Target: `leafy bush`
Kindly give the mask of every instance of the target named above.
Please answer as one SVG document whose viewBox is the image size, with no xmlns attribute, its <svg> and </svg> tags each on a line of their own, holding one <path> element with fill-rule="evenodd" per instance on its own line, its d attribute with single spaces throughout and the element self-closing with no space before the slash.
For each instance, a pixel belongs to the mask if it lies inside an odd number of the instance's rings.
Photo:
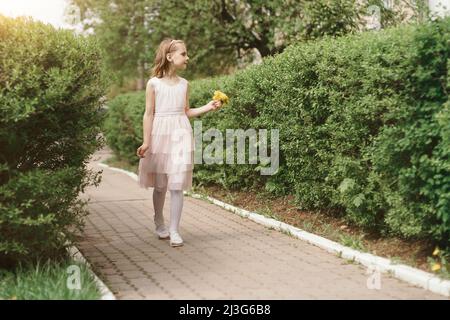
<svg viewBox="0 0 450 320">
<path fill-rule="evenodd" d="M 136 150 L 135 146 L 141 143 L 143 138 L 142 125 L 142 107 L 143 105 L 145 110 L 145 95 L 139 94 L 124 94 L 118 96 L 108 103 L 108 107 L 107 116 L 104 122 L 104 130 L 106 139 L 108 144 L 115 153 L 119 159 L 123 159 L 135 164 L 137 163 Z"/>
<path fill-rule="evenodd" d="M 98 176 L 84 168 L 88 158 L 102 143 L 100 127 L 102 119 L 100 98 L 106 88 L 98 48 L 95 42 L 62 29 L 56 30 L 51 26 L 25 18 L 12 19 L 0 16 L 0 212 L 0 265 L 6 265 L 57 255 L 62 252 L 67 242 L 74 239 L 74 231 L 81 226 L 83 213 L 81 202 L 77 198 L 79 192 L 89 184 L 98 182 Z"/>
<path fill-rule="evenodd" d="M 450 38 L 450 24 L 448 19 L 444 22 L 439 22 L 418 29 L 414 37 L 414 45 L 411 49 L 410 72 L 404 81 L 406 94 L 404 107 L 392 109 L 385 115 L 387 123 L 380 131 L 373 144 L 367 151 L 372 161 L 373 181 L 380 185 L 381 196 L 387 203 L 384 219 L 390 229 L 401 235 L 408 236 L 422 235 L 441 240 L 443 245 L 447 245 L 450 237 L 450 151 L 448 94 L 450 86 L 449 76 Z"/>
</svg>

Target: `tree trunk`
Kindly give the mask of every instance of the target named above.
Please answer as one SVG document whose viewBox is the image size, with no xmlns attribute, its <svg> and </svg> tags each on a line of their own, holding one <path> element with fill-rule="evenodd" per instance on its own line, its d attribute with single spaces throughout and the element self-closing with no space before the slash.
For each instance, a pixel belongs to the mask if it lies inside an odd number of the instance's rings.
<svg viewBox="0 0 450 320">
<path fill-rule="evenodd" d="M 137 69 L 138 71 L 138 77 L 137 81 L 136 90 L 144 90 L 145 88 L 145 71 L 144 64 L 140 61 L 139 60 Z"/>
</svg>

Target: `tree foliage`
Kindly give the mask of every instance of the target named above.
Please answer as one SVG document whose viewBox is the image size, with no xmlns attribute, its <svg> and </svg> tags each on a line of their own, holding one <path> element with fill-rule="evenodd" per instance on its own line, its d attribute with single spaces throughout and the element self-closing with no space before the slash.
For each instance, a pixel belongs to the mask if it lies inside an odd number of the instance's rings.
<svg viewBox="0 0 450 320">
<path fill-rule="evenodd" d="M 193 0 L 189 1 L 167 0 L 71 0 L 73 10 L 69 13 L 75 21 L 81 21 L 87 29 L 91 29 L 100 40 L 110 69 L 120 79 L 129 76 L 147 77 L 156 49 L 162 39 L 169 37 L 186 40 L 191 65 L 186 71 L 186 76 L 192 78 L 201 78 L 230 73 L 254 60 L 255 54 L 264 57 L 280 53 L 289 45 L 297 42 L 320 38 L 324 36 L 338 36 L 359 31 L 365 23 L 364 17 L 370 5 L 379 7 L 383 26 L 391 26 L 399 23 L 405 18 L 397 7 L 390 9 L 385 7 L 382 0 L 359 1 L 355 0 L 248 0 L 244 1 L 230 0 Z"/>
</svg>

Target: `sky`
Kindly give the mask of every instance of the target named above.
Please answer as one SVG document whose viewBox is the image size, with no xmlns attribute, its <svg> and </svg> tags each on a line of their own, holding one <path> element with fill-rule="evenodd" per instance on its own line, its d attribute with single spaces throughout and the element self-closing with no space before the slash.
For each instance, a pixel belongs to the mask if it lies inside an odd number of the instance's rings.
<svg viewBox="0 0 450 320">
<path fill-rule="evenodd" d="M 436 12 L 439 16 L 448 15 L 450 14 L 450 0 L 429 0 L 429 4 L 431 9 Z"/>
<path fill-rule="evenodd" d="M 74 29 L 80 31 L 79 27 L 72 26 L 65 21 L 64 13 L 66 8 L 68 7 L 68 0 L 0 0 L 0 14 L 11 17 L 15 17 L 23 15 L 32 16 L 35 20 L 39 20 L 46 23 L 49 23 L 58 28 Z"/>
</svg>

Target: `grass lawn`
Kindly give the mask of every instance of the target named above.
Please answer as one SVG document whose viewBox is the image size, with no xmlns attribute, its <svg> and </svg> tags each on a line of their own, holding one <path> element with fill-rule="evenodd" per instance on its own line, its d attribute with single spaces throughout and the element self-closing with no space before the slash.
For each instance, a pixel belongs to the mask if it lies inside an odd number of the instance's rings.
<svg viewBox="0 0 450 320">
<path fill-rule="evenodd" d="M 27 300 L 98 300 L 101 296 L 93 279 L 85 265 L 69 259 L 60 262 L 50 261 L 37 263 L 33 265 L 20 266 L 11 271 L 0 269 L 0 299 Z"/>
</svg>

